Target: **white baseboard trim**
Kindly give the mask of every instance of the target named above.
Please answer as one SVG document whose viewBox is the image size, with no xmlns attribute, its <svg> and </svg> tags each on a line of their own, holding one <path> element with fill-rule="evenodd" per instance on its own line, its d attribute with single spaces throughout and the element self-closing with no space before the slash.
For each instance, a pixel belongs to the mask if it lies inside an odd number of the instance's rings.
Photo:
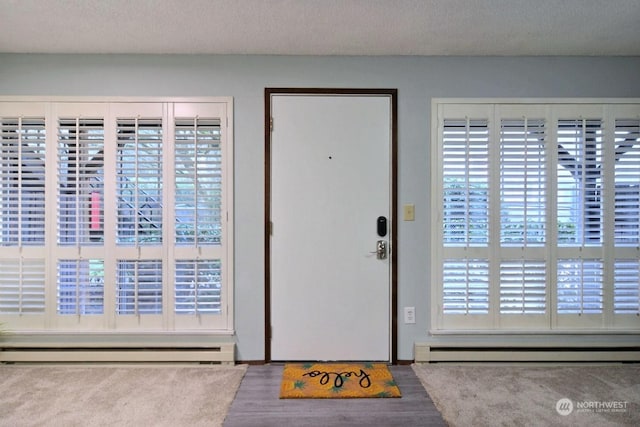
<svg viewBox="0 0 640 427">
<path fill-rule="evenodd" d="M 12 334 L 4 337 L 0 342 L 0 363 L 78 362 L 193 362 L 231 364 L 235 364 L 235 340 L 230 336 L 195 335 L 186 333 L 182 336 L 157 334 L 103 335 L 80 334 L 72 335 Z"/>
<path fill-rule="evenodd" d="M 415 361 L 421 363 L 452 362 L 640 362 L 640 345 L 601 347 L 582 347 L 578 345 L 545 346 L 502 344 L 502 346 L 489 344 L 483 345 L 463 345 L 416 343 L 414 347 Z"/>
</svg>

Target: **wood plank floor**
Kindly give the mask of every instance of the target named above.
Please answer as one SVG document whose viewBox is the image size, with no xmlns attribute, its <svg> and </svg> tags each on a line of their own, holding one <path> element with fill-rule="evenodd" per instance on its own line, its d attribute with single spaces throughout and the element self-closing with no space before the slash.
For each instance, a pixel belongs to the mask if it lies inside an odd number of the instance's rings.
<svg viewBox="0 0 640 427">
<path fill-rule="evenodd" d="M 282 377 L 283 364 L 250 366 L 240 386 L 224 423 L 225 427 L 280 426 L 368 426 L 382 427 L 389 426 L 447 426 L 410 366 L 391 366 L 390 369 L 402 394 L 402 398 L 340 399 L 279 399 L 280 382 Z"/>
</svg>

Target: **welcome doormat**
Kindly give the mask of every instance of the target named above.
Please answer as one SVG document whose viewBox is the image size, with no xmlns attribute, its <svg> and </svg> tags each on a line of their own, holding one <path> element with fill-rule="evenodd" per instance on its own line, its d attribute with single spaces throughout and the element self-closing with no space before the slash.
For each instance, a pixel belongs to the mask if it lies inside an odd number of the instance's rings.
<svg viewBox="0 0 640 427">
<path fill-rule="evenodd" d="M 301 398 L 380 398 L 401 397 L 401 393 L 395 382 L 391 373 L 384 363 L 307 363 L 305 364 L 286 364 L 284 369 L 280 395 L 280 399 Z"/>
</svg>

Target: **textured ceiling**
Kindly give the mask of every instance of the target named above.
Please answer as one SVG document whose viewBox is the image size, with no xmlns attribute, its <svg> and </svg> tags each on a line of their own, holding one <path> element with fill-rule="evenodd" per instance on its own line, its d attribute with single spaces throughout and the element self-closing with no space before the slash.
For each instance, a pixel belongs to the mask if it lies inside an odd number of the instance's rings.
<svg viewBox="0 0 640 427">
<path fill-rule="evenodd" d="M 193 54 L 382 55 L 640 55 L 640 0 L 0 0 L 0 52 L 41 53 L 170 53 Z"/>
</svg>

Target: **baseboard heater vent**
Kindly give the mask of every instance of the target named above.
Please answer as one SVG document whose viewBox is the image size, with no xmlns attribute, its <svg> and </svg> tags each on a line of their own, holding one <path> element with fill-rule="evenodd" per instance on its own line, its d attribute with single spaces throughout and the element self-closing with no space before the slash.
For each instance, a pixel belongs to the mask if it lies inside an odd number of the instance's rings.
<svg viewBox="0 0 640 427">
<path fill-rule="evenodd" d="M 415 361 L 425 363 L 448 362 L 640 362 L 640 346 L 610 347 L 592 347 L 572 346 L 568 347 L 502 346 L 455 346 L 424 344 L 416 343 L 415 348 Z"/>
<path fill-rule="evenodd" d="M 203 347 L 18 347 L 0 347 L 0 362 L 7 363 L 60 362 L 188 362 L 234 364 L 235 343 L 226 343 Z"/>
</svg>

